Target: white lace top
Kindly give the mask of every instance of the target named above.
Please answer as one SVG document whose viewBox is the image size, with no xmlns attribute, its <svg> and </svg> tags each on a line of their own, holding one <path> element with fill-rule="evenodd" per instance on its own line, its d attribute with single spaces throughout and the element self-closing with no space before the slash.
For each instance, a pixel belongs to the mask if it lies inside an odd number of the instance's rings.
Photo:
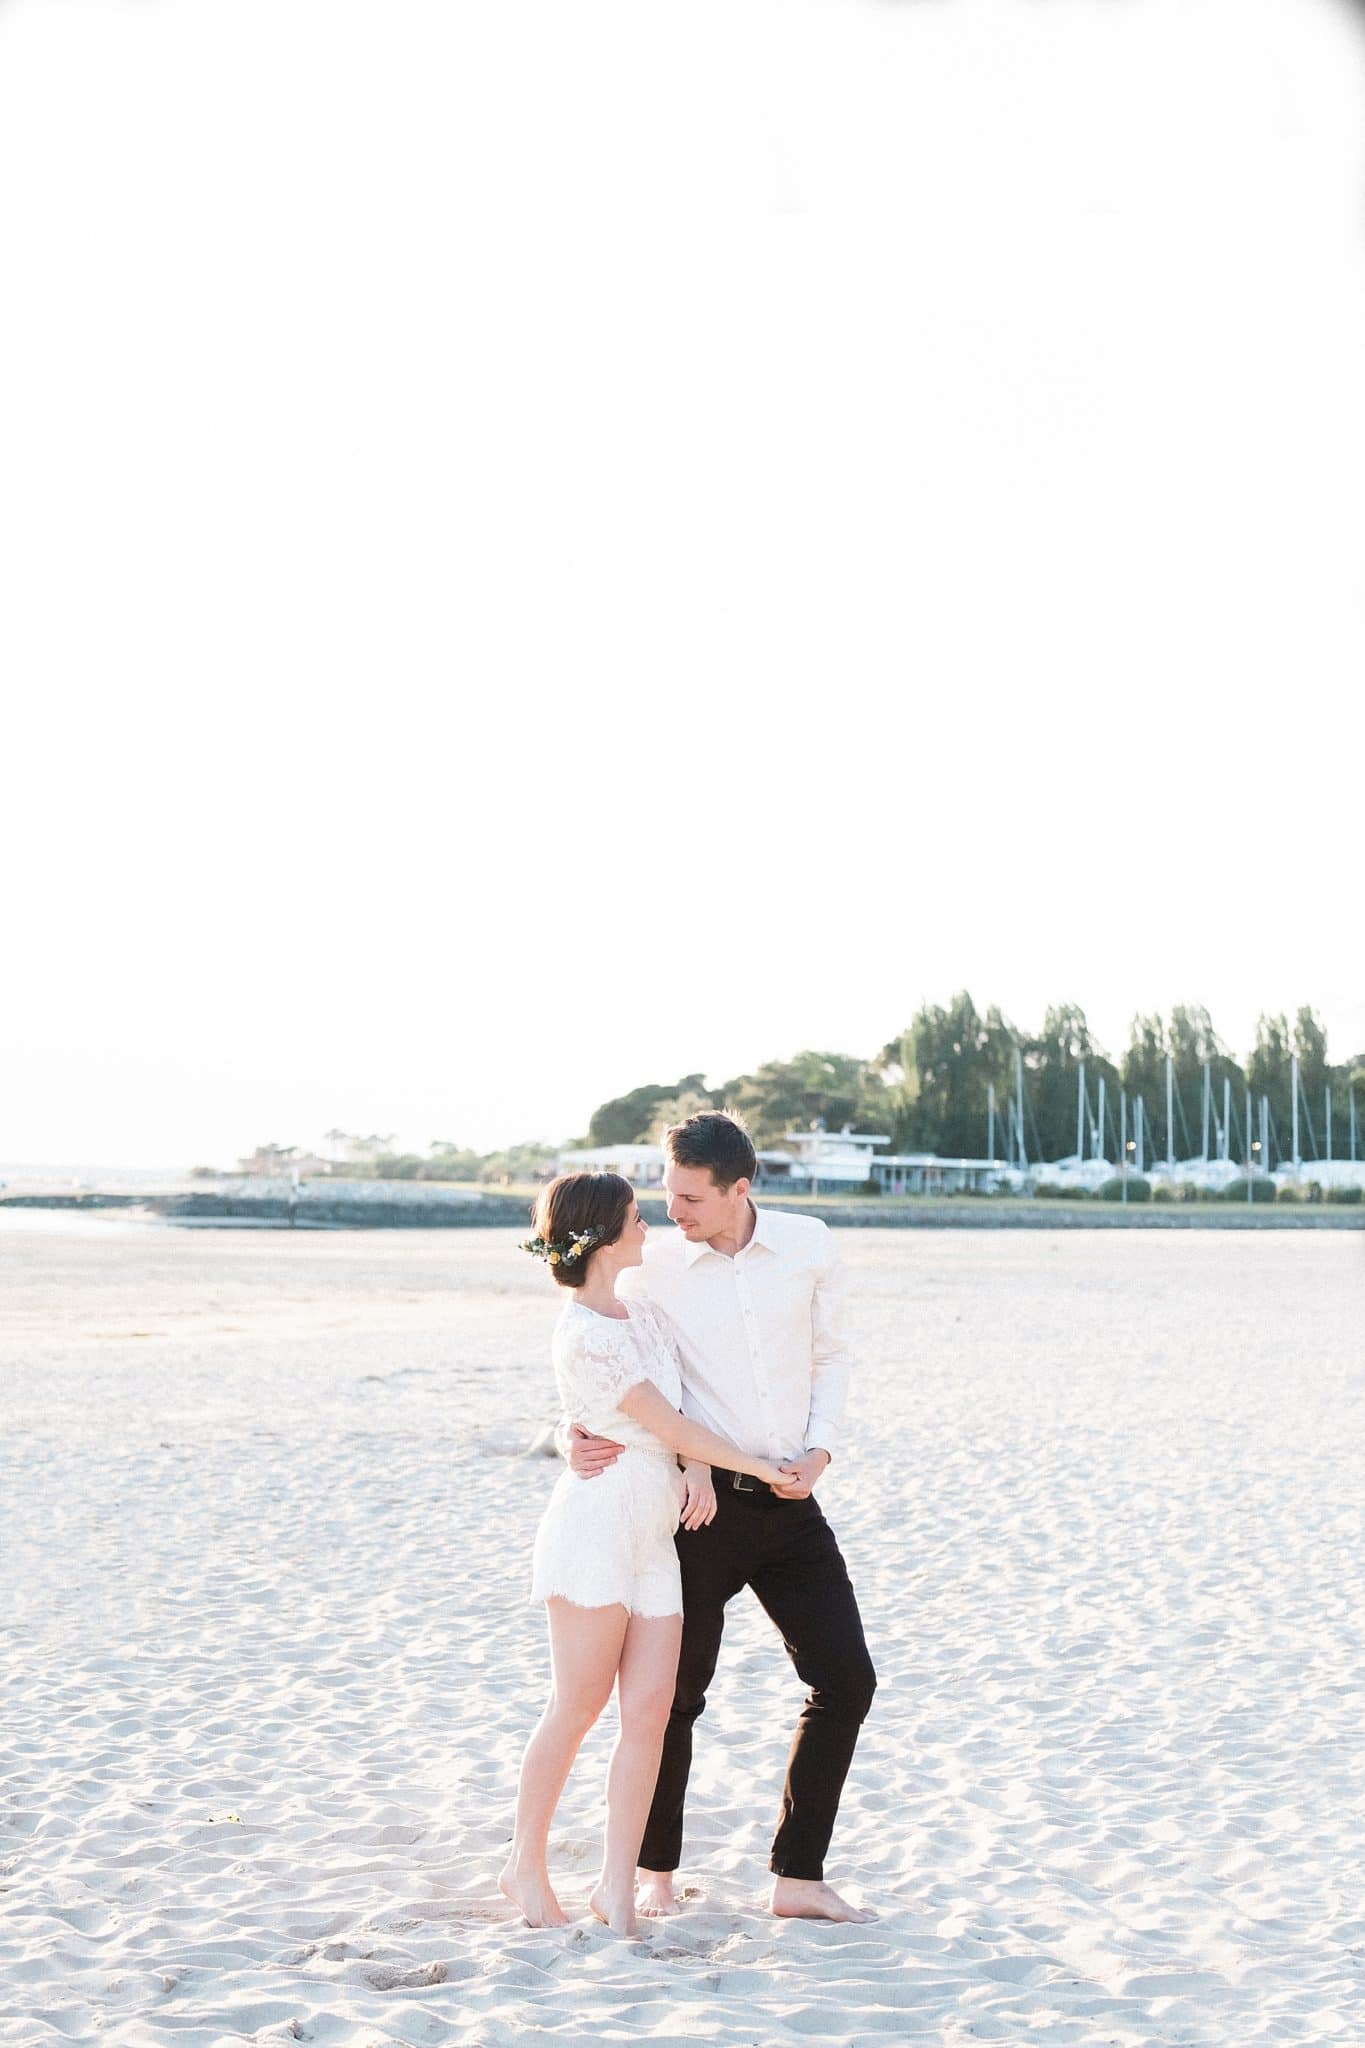
<svg viewBox="0 0 1365 2048">
<path fill-rule="evenodd" d="M 619 1403 L 630 1388 L 646 1380 L 655 1384 L 673 1408 L 680 1408 L 682 1394 L 678 1350 L 665 1317 L 649 1303 L 632 1302 L 627 1319 L 610 1319 L 570 1299 L 558 1320 L 552 1342 L 552 1357 L 561 1405 L 566 1418 L 627 1445 L 674 1458 L 659 1438 L 620 1411 Z"/>
</svg>

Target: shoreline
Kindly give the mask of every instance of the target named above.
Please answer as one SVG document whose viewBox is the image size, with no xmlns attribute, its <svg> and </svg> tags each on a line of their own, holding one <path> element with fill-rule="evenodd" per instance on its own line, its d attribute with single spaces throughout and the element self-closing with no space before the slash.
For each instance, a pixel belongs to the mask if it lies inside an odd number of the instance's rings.
<svg viewBox="0 0 1365 2048">
<path fill-rule="evenodd" d="M 295 1192 L 276 1185 L 257 1192 L 241 1188 L 142 1194 L 97 1190 L 0 1194 L 0 1216 L 9 1210 L 121 1214 L 129 1219 L 199 1227 L 334 1230 L 415 1229 L 521 1229 L 529 1226 L 528 1197 L 410 1183 L 350 1185 L 305 1183 Z M 894 1200 L 762 1201 L 762 1206 L 808 1215 L 839 1229 L 1013 1230 L 1066 1231 L 1090 1229 L 1237 1230 L 1365 1230 L 1365 1208 L 1331 1204 L 1133 1203 L 963 1197 L 942 1199 L 910 1196 Z M 662 1197 L 642 1191 L 639 1206 L 651 1226 L 667 1222 Z"/>
</svg>

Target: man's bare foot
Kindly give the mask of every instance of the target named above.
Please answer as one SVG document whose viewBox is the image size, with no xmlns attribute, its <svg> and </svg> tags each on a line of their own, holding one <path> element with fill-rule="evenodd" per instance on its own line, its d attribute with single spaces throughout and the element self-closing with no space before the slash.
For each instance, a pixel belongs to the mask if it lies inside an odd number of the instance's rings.
<svg viewBox="0 0 1365 2048">
<path fill-rule="evenodd" d="M 544 1869 L 521 1869 L 510 1860 L 499 1876 L 499 1890 L 519 1909 L 530 1926 L 536 1928 L 567 1926 L 567 1919 L 557 1899 Z"/>
<path fill-rule="evenodd" d="M 638 1932 L 633 1893 L 610 1893 L 600 1881 L 589 1897 L 590 1911 L 616 1934 L 635 1936 Z"/>
<path fill-rule="evenodd" d="M 671 1871 L 657 1872 L 641 1869 L 637 1874 L 638 1886 L 636 1903 L 640 1914 L 647 1918 L 675 1916 L 682 1908 L 674 1889 L 674 1876 Z"/>
<path fill-rule="evenodd" d="M 774 1880 L 771 1909 L 778 1917 L 800 1917 L 858 1924 L 875 1920 L 875 1912 L 853 1906 L 823 1881 L 803 1880 L 778 1876 Z"/>
</svg>

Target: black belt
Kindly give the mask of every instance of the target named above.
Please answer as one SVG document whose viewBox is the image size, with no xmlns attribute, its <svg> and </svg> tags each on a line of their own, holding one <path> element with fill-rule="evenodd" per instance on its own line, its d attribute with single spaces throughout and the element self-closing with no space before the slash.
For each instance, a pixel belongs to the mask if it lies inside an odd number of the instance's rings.
<svg viewBox="0 0 1365 2048">
<path fill-rule="evenodd" d="M 712 1468 L 713 1482 L 725 1485 L 736 1492 L 745 1493 L 759 1493 L 775 1498 L 773 1490 L 768 1484 L 749 1474 L 736 1472 L 717 1466 Z"/>
</svg>

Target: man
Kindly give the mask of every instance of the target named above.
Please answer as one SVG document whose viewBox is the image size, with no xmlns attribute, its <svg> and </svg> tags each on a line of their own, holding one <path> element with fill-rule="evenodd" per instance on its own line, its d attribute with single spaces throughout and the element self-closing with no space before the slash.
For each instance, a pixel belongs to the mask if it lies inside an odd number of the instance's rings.
<svg viewBox="0 0 1365 2048">
<path fill-rule="evenodd" d="M 726 1602 L 747 1585 L 774 1621 L 798 1673 L 810 1688 L 794 1737 L 771 1862 L 774 1914 L 855 1922 L 873 1918 L 824 1882 L 824 1862 L 843 1784 L 876 1683 L 855 1598 L 839 1548 L 813 1493 L 837 1439 L 849 1377 L 840 1274 L 831 1233 L 819 1220 L 755 1208 L 749 1196 L 757 1158 L 743 1126 L 727 1114 L 706 1111 L 666 1133 L 668 1213 L 677 1230 L 650 1239 L 643 1266 L 622 1277 L 621 1295 L 652 1300 L 671 1318 L 682 1357 L 683 1412 L 746 1450 L 795 1469 L 792 1481 L 780 1490 L 717 1468 L 714 1519 L 677 1537 L 683 1585 L 684 1622 L 675 1697 L 640 1858 L 640 1913 L 659 1917 L 679 1910 L 673 1878 L 681 1857 L 684 1806 L 694 1732 L 718 1658 Z M 574 1423 L 568 1461 L 581 1478 L 593 1478 L 621 1452 L 610 1440 L 589 1435 Z"/>
</svg>

